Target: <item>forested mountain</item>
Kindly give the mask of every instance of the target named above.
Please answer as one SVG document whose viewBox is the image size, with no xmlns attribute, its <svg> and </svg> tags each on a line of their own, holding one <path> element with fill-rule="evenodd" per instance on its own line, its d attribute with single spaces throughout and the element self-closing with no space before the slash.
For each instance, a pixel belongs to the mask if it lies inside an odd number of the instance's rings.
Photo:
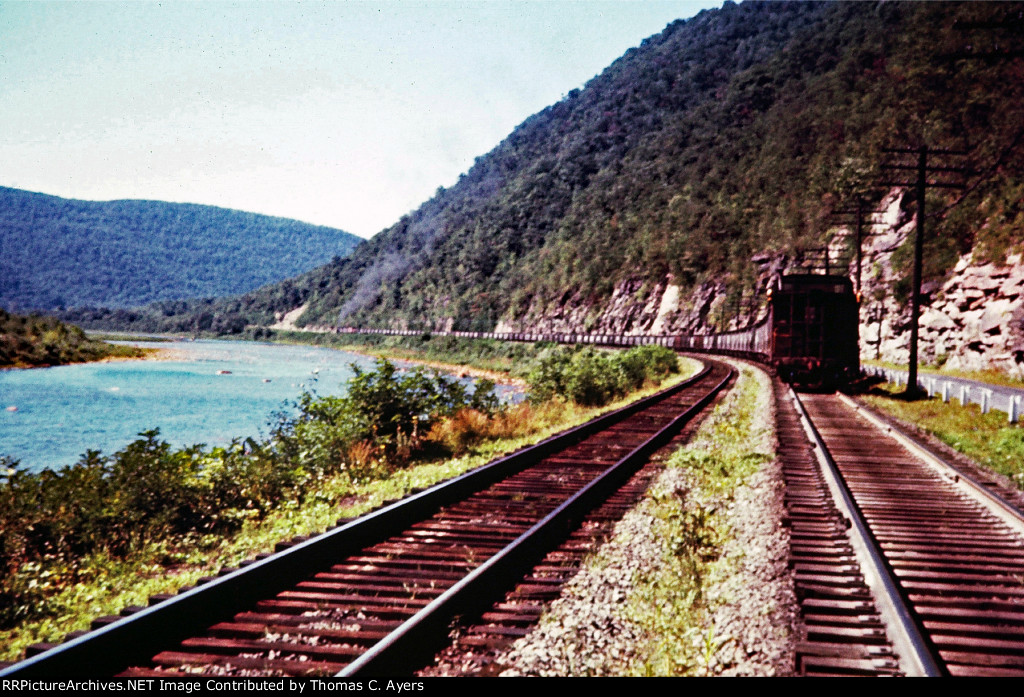
<svg viewBox="0 0 1024 697">
<path fill-rule="evenodd" d="M 930 190 L 933 240 L 928 247 L 928 275 L 941 278 L 967 249 L 998 258 L 1021 242 L 1024 156 L 1024 66 L 1020 57 L 1022 5 L 1013 3 L 769 2 L 733 4 L 673 24 L 628 52 L 583 88 L 525 121 L 451 186 L 357 249 L 349 256 L 281 285 L 217 303 L 155 308 L 114 318 L 101 313 L 74 319 L 180 329 L 196 327 L 197 310 L 222 328 L 272 322 L 280 313 L 305 306 L 298 323 L 486 329 L 540 324 L 560 328 L 650 330 L 656 313 L 663 329 L 706 327 L 711 307 L 749 307 L 758 280 L 751 258 L 795 262 L 834 233 L 829 213 L 863 194 L 871 206 L 886 193 L 882 168 L 888 146 L 964 149 L 975 171 L 966 190 Z M 624 320 L 609 307 L 655 305 Z"/>
<path fill-rule="evenodd" d="M 0 307 L 22 311 L 82 306 L 131 307 L 159 300 L 234 295 L 293 276 L 349 253 L 361 238 L 335 229 L 285 219 L 207 206 L 131 200 L 104 202 L 75 201 L 0 186 Z"/>
</svg>

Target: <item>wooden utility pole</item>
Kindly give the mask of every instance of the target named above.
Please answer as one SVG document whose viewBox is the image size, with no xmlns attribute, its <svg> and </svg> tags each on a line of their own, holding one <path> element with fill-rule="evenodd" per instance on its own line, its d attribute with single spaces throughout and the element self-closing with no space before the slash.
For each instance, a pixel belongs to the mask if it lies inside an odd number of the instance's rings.
<svg viewBox="0 0 1024 697">
<path fill-rule="evenodd" d="M 863 208 L 864 202 L 862 197 L 857 197 L 857 204 L 856 246 L 856 291 L 859 297 L 861 290 L 862 266 L 863 219 Z"/>
<path fill-rule="evenodd" d="M 908 378 L 905 395 L 911 398 L 920 396 L 921 392 L 917 386 L 918 370 L 918 353 L 920 298 L 923 270 L 923 246 L 925 230 L 926 208 L 926 188 L 963 188 L 963 184 L 949 181 L 928 181 L 929 173 L 945 173 L 968 174 L 970 169 L 961 167 L 929 165 L 929 154 L 952 156 L 963 156 L 969 154 L 961 151 L 930 149 L 925 144 L 917 148 L 885 149 L 886 153 L 917 154 L 917 165 L 901 164 L 883 164 L 882 169 L 893 170 L 916 171 L 916 182 L 897 181 L 883 182 L 887 186 L 915 187 L 916 193 L 916 217 L 911 297 L 911 331 L 909 351 Z"/>
<path fill-rule="evenodd" d="M 922 281 L 923 253 L 923 240 L 925 232 L 925 201 L 928 149 L 926 145 L 922 145 L 918 153 L 916 194 L 917 204 L 917 217 L 915 229 L 914 257 L 911 298 L 911 331 L 909 353 L 907 396 L 916 396 L 918 389 L 918 349 L 920 306 L 920 294 Z"/>
<path fill-rule="evenodd" d="M 856 208 L 846 208 L 833 210 L 832 215 L 835 224 L 852 225 L 855 231 L 855 290 L 859 295 L 862 285 L 863 239 L 866 236 L 864 232 L 864 221 L 866 202 L 862 196 L 856 196 Z M 855 216 L 852 221 L 843 217 L 847 215 Z"/>
</svg>

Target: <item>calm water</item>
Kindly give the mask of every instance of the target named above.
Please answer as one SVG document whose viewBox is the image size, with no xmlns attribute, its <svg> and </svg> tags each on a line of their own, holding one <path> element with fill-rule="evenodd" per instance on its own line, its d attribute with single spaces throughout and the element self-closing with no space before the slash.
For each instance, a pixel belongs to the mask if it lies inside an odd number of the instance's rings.
<svg viewBox="0 0 1024 697">
<path fill-rule="evenodd" d="M 190 342 L 131 343 L 174 350 L 181 359 L 84 364 L 43 369 L 0 371 L 0 454 L 15 457 L 26 469 L 55 468 L 74 463 L 89 448 L 112 454 L 136 438 L 141 431 L 159 427 L 162 438 L 179 447 L 193 444 L 226 445 L 234 438 L 266 434 L 271 416 L 311 387 L 321 394 L 340 394 L 351 374 L 350 363 L 372 369 L 373 359 L 329 349 L 244 342 L 200 341 Z"/>
</svg>

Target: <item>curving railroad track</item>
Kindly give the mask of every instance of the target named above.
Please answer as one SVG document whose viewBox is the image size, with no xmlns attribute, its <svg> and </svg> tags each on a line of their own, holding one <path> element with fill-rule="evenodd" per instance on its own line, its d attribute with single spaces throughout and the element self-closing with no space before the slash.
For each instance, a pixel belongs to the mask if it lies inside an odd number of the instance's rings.
<svg viewBox="0 0 1024 697">
<path fill-rule="evenodd" d="M 581 523 L 609 518 L 625 507 L 622 497 L 643 487 L 636 471 L 704 409 L 735 375 L 730 367 L 711 361 L 699 375 L 657 394 L 331 530 L 173 596 L 154 598 L 150 607 L 130 609 L 128 617 L 99 619 L 96 630 L 53 647 L 38 647 L 38 653 L 0 672 L 3 677 L 105 676 L 277 676 L 409 674 L 425 664 L 449 642 L 449 630 L 456 618 L 479 618 L 492 629 L 480 641 L 488 644 L 523 632 L 579 561 L 566 551 L 579 544 Z"/>
<path fill-rule="evenodd" d="M 787 500 L 792 536 L 792 562 L 803 623 L 797 654 L 797 671 L 806 675 L 1024 676 L 1024 524 L 1020 512 L 981 482 L 943 462 L 842 395 L 796 394 L 778 386 L 780 454 L 787 483 Z"/>
</svg>

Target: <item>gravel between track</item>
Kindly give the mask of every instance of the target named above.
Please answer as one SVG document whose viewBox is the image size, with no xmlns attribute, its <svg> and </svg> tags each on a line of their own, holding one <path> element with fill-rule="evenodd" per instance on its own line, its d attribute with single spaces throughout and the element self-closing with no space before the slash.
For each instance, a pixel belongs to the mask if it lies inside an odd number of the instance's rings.
<svg viewBox="0 0 1024 697">
<path fill-rule="evenodd" d="M 788 567 L 789 532 L 783 525 L 783 486 L 779 464 L 773 461 L 748 478 L 724 505 L 732 537 L 725 543 L 718 571 L 707 592 L 709 611 L 701 635 L 711 626 L 717 647 L 708 664 L 694 667 L 694 674 L 745 676 L 789 675 L 793 669 L 794 624 L 797 613 L 791 576 Z M 566 587 L 533 631 L 496 659 L 508 676 L 617 676 L 635 674 L 652 639 L 628 618 L 626 611 L 635 578 L 663 567 L 662 548 L 652 531 L 655 523 L 647 499 L 619 521 L 614 535 Z M 774 452 L 774 411 L 770 379 L 757 369 L 744 371 L 746 378 L 759 381 L 754 431 L 763 442 L 752 444 L 762 452 Z M 651 491 L 682 492 L 685 501 L 686 475 L 682 470 L 667 468 L 659 476 Z M 735 388 L 724 406 L 734 404 Z"/>
</svg>

